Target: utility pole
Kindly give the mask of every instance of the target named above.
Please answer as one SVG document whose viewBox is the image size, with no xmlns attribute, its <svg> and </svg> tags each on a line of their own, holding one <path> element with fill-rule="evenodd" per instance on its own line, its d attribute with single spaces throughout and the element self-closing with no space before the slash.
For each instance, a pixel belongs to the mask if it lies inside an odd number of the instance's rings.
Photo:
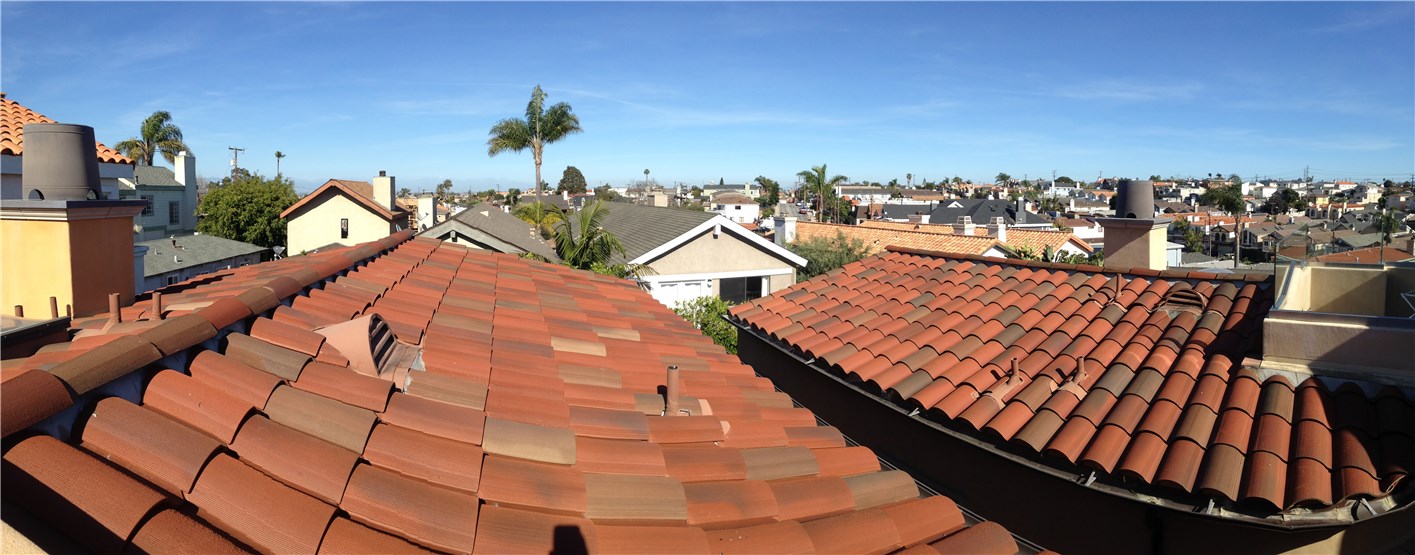
<svg viewBox="0 0 1415 555">
<path fill-rule="evenodd" d="M 232 151 L 233 155 L 231 162 L 232 170 L 232 178 L 233 180 L 237 178 L 238 160 L 239 153 L 244 151 L 244 148 L 228 147 L 228 150 Z"/>
</svg>

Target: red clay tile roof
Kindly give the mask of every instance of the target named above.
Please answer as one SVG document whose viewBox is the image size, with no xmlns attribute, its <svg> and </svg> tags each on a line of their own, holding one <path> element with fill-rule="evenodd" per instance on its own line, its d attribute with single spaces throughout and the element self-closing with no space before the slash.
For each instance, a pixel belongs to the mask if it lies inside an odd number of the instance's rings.
<svg viewBox="0 0 1415 555">
<path fill-rule="evenodd" d="M 24 125 L 31 123 L 55 123 L 55 121 L 8 98 L 0 92 L 0 154 L 19 156 L 23 155 Z M 103 163 L 133 164 L 134 162 L 111 148 L 101 143 L 95 143 L 98 160 Z"/>
<path fill-rule="evenodd" d="M 1201 507 L 1208 502 L 1283 523 L 1308 517 L 1328 519 L 1364 499 L 1410 500 L 1406 477 L 1415 466 L 1415 416 L 1409 393 L 1388 386 L 1256 368 L 1244 363 L 1247 357 L 1260 357 L 1262 323 L 1274 300 L 1271 279 L 1151 270 L 1111 271 L 1096 267 L 1027 262 L 893 249 L 732 310 L 737 322 L 871 392 L 999 448 L 1026 454 L 1037 464 L 1096 476 L 1134 491 Z"/>
<path fill-rule="evenodd" d="M 498 553 L 535 551 L 676 552 L 888 552 L 912 547 L 927 551 L 1013 553 L 1019 546 L 994 523 L 968 527 L 959 508 L 945 497 L 924 497 L 907 473 L 884 469 L 868 448 L 848 445 L 837 429 L 818 426 L 814 416 L 628 281 L 401 234 L 383 240 L 219 273 L 162 289 L 162 320 L 153 299 L 121 310 L 122 323 L 95 318 L 78 321 L 78 337 L 4 366 L 3 496 L 63 534 L 94 550 L 120 551 L 130 543 L 147 551 L 378 552 L 436 551 Z M 669 364 L 678 366 L 679 414 L 665 415 Z"/>
<path fill-rule="evenodd" d="M 281 218 L 287 218 L 327 191 L 344 194 L 354 201 L 385 220 L 392 221 L 396 218 L 405 217 L 405 210 L 400 207 L 393 211 L 375 201 L 372 185 L 367 182 L 348 180 L 330 179 L 324 185 L 305 196 L 281 213 Z"/>
</svg>

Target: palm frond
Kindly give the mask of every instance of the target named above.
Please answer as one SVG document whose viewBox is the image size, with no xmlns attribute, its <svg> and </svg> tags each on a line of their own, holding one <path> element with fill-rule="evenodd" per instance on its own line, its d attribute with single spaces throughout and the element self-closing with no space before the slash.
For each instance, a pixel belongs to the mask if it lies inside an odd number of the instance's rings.
<svg viewBox="0 0 1415 555">
<path fill-rule="evenodd" d="M 540 130 L 543 143 L 550 143 L 555 142 L 568 135 L 582 131 L 578 116 L 573 113 L 571 108 L 566 102 L 553 105 L 543 116 Z"/>
<path fill-rule="evenodd" d="M 519 152 L 531 146 L 531 133 L 525 121 L 509 117 L 498 122 L 491 128 L 488 143 L 488 156 L 494 156 L 505 151 Z"/>
</svg>

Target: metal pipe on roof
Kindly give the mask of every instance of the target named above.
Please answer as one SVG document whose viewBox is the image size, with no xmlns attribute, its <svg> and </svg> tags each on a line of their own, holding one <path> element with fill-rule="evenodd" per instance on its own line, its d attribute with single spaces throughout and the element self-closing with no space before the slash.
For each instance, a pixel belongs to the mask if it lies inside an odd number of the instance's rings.
<svg viewBox="0 0 1415 555">
<path fill-rule="evenodd" d="M 669 365 L 667 368 L 667 374 L 665 390 L 665 416 L 676 416 L 679 411 L 680 372 L 677 365 Z"/>
<path fill-rule="evenodd" d="M 122 318 L 120 308 L 120 295 L 117 293 L 109 293 L 109 305 L 110 323 L 122 323 Z"/>
<path fill-rule="evenodd" d="M 58 318 L 59 316 L 58 312 L 57 299 L 55 296 L 51 296 L 49 299 L 51 318 Z"/>
<path fill-rule="evenodd" d="M 154 292 L 152 296 L 152 301 L 155 313 L 155 319 L 159 320 L 163 320 L 164 307 L 161 292 Z"/>
<path fill-rule="evenodd" d="M 24 316 L 23 305 L 14 305 L 14 315 L 18 318 L 23 318 Z"/>
</svg>

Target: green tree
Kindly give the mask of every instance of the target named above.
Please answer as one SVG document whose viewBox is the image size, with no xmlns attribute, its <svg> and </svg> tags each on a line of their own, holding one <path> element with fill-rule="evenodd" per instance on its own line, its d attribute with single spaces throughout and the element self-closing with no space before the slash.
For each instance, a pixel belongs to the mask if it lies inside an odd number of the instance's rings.
<svg viewBox="0 0 1415 555">
<path fill-rule="evenodd" d="M 535 85 L 523 119 L 519 118 L 503 119 L 491 127 L 488 143 L 488 156 L 494 156 L 505 151 L 518 152 L 531 148 L 535 170 L 536 196 L 540 198 L 542 191 L 541 169 L 544 145 L 558 141 L 571 134 L 581 132 L 580 122 L 569 104 L 563 102 L 544 108 L 546 95 L 539 86 Z"/>
<path fill-rule="evenodd" d="M 1173 224 L 1176 230 L 1180 235 L 1186 250 L 1190 252 L 1201 252 L 1203 249 L 1203 235 L 1199 230 L 1192 226 L 1185 220 L 1181 219 L 1177 219 Z"/>
<path fill-rule="evenodd" d="M 808 264 L 797 275 L 797 282 L 805 281 L 840 268 L 847 264 L 863 259 L 869 253 L 863 242 L 857 238 L 848 238 L 838 230 L 834 238 L 817 237 L 805 240 L 797 240 L 787 245 L 788 250 L 806 259 Z"/>
<path fill-rule="evenodd" d="M 1149 178 L 1148 180 L 1151 181 L 1160 181 L 1162 180 L 1161 176 L 1160 176 L 1156 174 L 1152 174 Z"/>
<path fill-rule="evenodd" d="M 437 185 L 435 191 L 435 202 L 442 203 L 448 201 L 453 187 L 453 182 L 449 179 L 444 179 L 444 181 Z"/>
<path fill-rule="evenodd" d="M 802 178 L 802 188 L 805 192 L 815 195 L 817 204 L 817 221 L 825 221 L 825 213 L 827 208 L 839 219 L 838 199 L 834 188 L 847 182 L 848 178 L 842 175 L 837 175 L 827 178 L 827 164 L 821 164 L 810 169 L 801 171 L 797 175 Z M 831 199 L 828 204 L 826 198 Z"/>
<path fill-rule="evenodd" d="M 725 349 L 728 354 L 737 354 L 738 329 L 722 317 L 728 313 L 732 305 L 717 297 L 705 296 L 688 301 L 680 301 L 673 309 L 678 315 L 697 328 L 706 336 Z"/>
<path fill-rule="evenodd" d="M 587 192 L 587 182 L 580 170 L 574 166 L 567 166 L 563 173 L 556 189 L 556 193 L 568 192 L 572 194 L 582 194 Z"/>
<path fill-rule="evenodd" d="M 277 177 L 281 176 L 280 167 L 281 161 L 287 156 L 281 151 L 276 150 L 274 154 L 277 164 Z"/>
<path fill-rule="evenodd" d="M 1009 174 L 1000 172 L 995 178 L 997 183 L 1006 184 L 1010 182 L 1012 178 Z"/>
<path fill-rule="evenodd" d="M 594 194 L 598 200 L 611 201 L 620 197 L 618 193 L 614 191 L 612 187 L 609 184 L 605 184 L 594 189 Z"/>
<path fill-rule="evenodd" d="M 1055 182 L 1059 184 L 1066 184 L 1070 185 L 1076 183 L 1073 179 L 1067 176 L 1060 176 L 1055 179 Z"/>
<path fill-rule="evenodd" d="M 291 181 L 282 177 L 267 179 L 257 174 L 234 178 L 227 177 L 214 184 L 200 202 L 196 210 L 201 216 L 197 228 L 199 232 L 219 237 L 250 243 L 264 247 L 286 246 L 286 221 L 279 215 L 298 200 Z"/>
<path fill-rule="evenodd" d="M 544 239 L 553 239 L 556 234 L 557 224 L 564 221 L 564 216 L 560 209 L 550 204 L 539 201 L 515 204 L 513 215 L 522 220 L 533 225 Z"/>
<path fill-rule="evenodd" d="M 142 122 L 140 135 L 117 143 L 114 148 L 127 157 L 135 161 L 138 165 L 151 166 L 156 154 L 160 153 L 169 164 L 174 163 L 176 154 L 190 150 L 184 143 L 181 129 L 171 122 L 172 117 L 168 111 L 156 111 Z"/>
<path fill-rule="evenodd" d="M 400 198 L 407 198 L 412 196 L 412 191 L 408 188 L 404 187 L 399 189 L 398 196 Z"/>
<path fill-rule="evenodd" d="M 1218 185 L 1212 186 L 1201 196 L 1200 201 L 1203 205 L 1216 206 L 1232 214 L 1242 213 L 1246 202 L 1242 199 L 1241 185 L 1236 184 Z"/>
<path fill-rule="evenodd" d="M 762 187 L 763 194 L 756 199 L 763 216 L 769 216 L 774 212 L 775 208 L 780 201 L 780 186 L 778 182 L 764 176 L 757 176 L 753 181 Z"/>
<path fill-rule="evenodd" d="M 912 188 L 912 183 L 913 177 L 914 177 L 912 173 L 906 173 L 906 185 L 910 188 Z"/>
<path fill-rule="evenodd" d="M 621 242 L 613 233 L 604 229 L 601 222 L 611 209 L 605 202 L 597 200 L 587 204 L 570 218 L 563 218 L 555 224 L 554 243 L 555 249 L 563 264 L 573 268 L 592 271 L 596 273 L 638 281 L 641 276 L 653 272 L 646 265 L 616 261 L 616 256 L 621 259 L 626 256 Z"/>
<path fill-rule="evenodd" d="M 516 188 L 510 188 L 507 192 L 507 201 L 512 207 L 519 205 L 520 197 L 523 192 Z"/>
</svg>

